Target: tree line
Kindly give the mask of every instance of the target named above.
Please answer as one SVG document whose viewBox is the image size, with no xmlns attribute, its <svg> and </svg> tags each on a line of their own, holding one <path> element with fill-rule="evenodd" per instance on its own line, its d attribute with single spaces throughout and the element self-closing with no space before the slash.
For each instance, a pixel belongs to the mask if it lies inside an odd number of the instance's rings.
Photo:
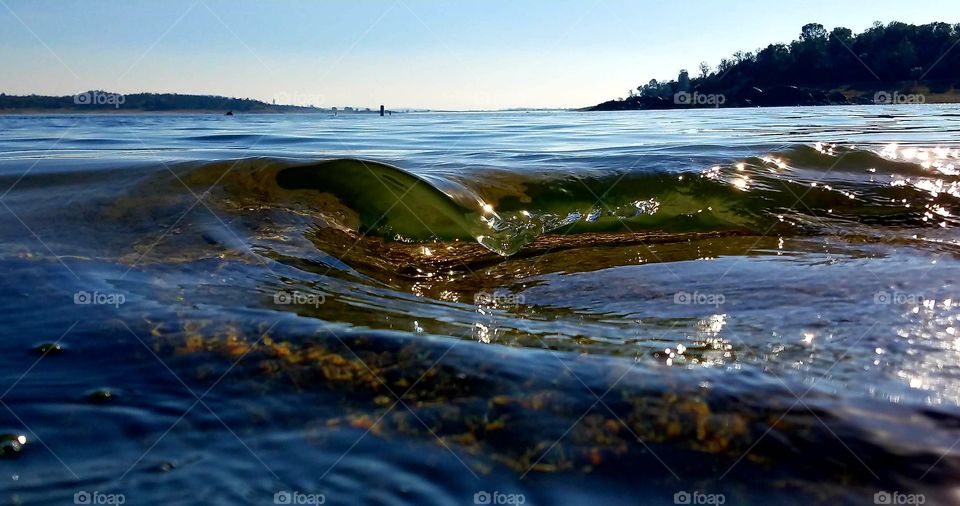
<svg viewBox="0 0 960 506">
<path fill-rule="evenodd" d="M 654 79 L 630 91 L 625 101 L 643 102 L 642 98 L 668 99 L 678 92 L 722 93 L 730 97 L 744 96 L 749 90 L 789 85 L 823 90 L 850 89 L 869 90 L 892 89 L 905 83 L 923 83 L 929 85 L 932 91 L 952 90 L 960 79 L 960 25 L 940 22 L 921 25 L 892 22 L 886 25 L 878 22 L 862 33 L 855 34 L 848 28 L 838 27 L 829 31 L 820 23 L 810 23 L 803 26 L 798 39 L 787 44 L 776 43 L 755 51 L 734 53 L 731 57 L 722 59 L 715 68 L 705 61 L 701 63 L 695 77 L 686 69 L 681 70 L 676 79 L 664 82 Z"/>
<path fill-rule="evenodd" d="M 174 111 L 225 111 L 248 112 L 319 112 L 323 109 L 311 107 L 269 104 L 258 100 L 202 95 L 139 93 L 126 95 L 97 90 L 67 96 L 47 96 L 33 95 L 21 96 L 0 94 L 0 110 L 88 111 L 93 110 L 107 111 L 116 110 L 151 111 L 157 112 Z"/>
</svg>

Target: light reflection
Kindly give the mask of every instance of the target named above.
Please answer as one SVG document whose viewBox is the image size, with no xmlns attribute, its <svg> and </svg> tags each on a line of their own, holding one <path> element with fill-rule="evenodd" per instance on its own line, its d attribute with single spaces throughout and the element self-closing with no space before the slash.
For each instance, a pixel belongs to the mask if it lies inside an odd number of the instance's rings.
<svg viewBox="0 0 960 506">
<path fill-rule="evenodd" d="M 416 282 L 411 285 L 410 289 L 413 294 L 419 297 L 425 297 L 427 296 L 430 285 L 419 282 Z"/>
<path fill-rule="evenodd" d="M 788 165 L 783 159 L 775 157 L 770 156 L 766 156 L 760 159 L 768 165 L 767 169 L 773 173 L 777 173 L 777 169 L 781 171 L 785 171 L 789 169 Z M 777 168 L 769 167 L 769 165 L 773 165 Z"/>
<path fill-rule="evenodd" d="M 703 367 L 712 367 L 730 364 L 736 367 L 735 363 L 731 363 L 733 347 L 729 340 L 718 335 L 727 323 L 727 314 L 713 314 L 697 322 L 696 326 L 699 334 L 695 341 L 697 352 L 688 354 L 690 350 L 682 344 L 678 344 L 674 350 L 666 348 L 668 365 L 672 364 L 675 360 L 679 360 Z"/>
<path fill-rule="evenodd" d="M 817 142 L 814 146 L 815 149 L 822 154 L 830 155 L 831 156 L 835 155 L 835 148 L 838 146 L 835 144 L 831 144 L 827 143 Z"/>
<path fill-rule="evenodd" d="M 909 389 L 922 391 L 923 401 L 931 405 L 948 404 L 960 404 L 960 383 L 955 374 L 944 374 L 944 369 L 960 362 L 960 339 L 957 335 L 958 315 L 954 313 L 956 305 L 950 297 L 939 301 L 932 297 L 924 298 L 921 304 L 912 308 L 908 314 L 911 319 L 911 325 L 896 330 L 897 337 L 908 346 L 905 356 L 883 350 L 884 363 L 895 367 L 894 377 Z M 881 361 L 877 360 L 875 364 L 879 365 Z"/>
<path fill-rule="evenodd" d="M 901 147 L 896 143 L 892 143 L 882 148 L 879 155 L 887 159 L 897 161 L 904 161 L 918 164 L 925 169 L 931 169 L 945 175 L 955 176 L 960 175 L 960 171 L 951 159 L 960 159 L 960 150 L 947 148 L 939 146 L 932 148 L 910 147 Z"/>
<path fill-rule="evenodd" d="M 697 325 L 700 330 L 705 333 L 715 335 L 719 333 L 727 323 L 727 314 L 715 314 L 705 319 L 699 321 Z"/>
<path fill-rule="evenodd" d="M 475 322 L 474 333 L 478 341 L 487 344 L 491 343 L 491 333 L 490 329 L 486 326 L 478 322 Z"/>
<path fill-rule="evenodd" d="M 908 147 L 901 148 L 898 144 L 894 143 L 884 147 L 879 154 L 885 158 L 896 161 L 904 161 L 917 164 L 930 171 L 931 175 L 938 174 L 950 176 L 960 175 L 953 160 L 960 157 L 960 151 L 941 147 L 930 148 Z M 918 177 L 907 177 L 891 174 L 890 187 L 910 187 L 928 194 L 932 198 L 937 198 L 944 194 L 960 199 L 960 181 L 946 181 L 940 178 Z M 922 206 L 925 208 L 921 217 L 923 222 L 933 222 L 944 229 L 955 220 L 951 212 L 939 204 L 929 203 Z M 912 207 L 903 198 L 901 202 L 907 207 Z"/>
</svg>

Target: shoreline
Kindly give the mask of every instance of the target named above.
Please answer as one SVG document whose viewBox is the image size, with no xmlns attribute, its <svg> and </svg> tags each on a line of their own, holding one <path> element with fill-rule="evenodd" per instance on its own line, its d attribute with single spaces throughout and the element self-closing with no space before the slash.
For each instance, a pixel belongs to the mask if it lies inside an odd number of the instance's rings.
<svg viewBox="0 0 960 506">
<path fill-rule="evenodd" d="M 189 109 L 181 110 L 168 110 L 158 111 L 138 109 L 108 109 L 86 110 L 40 109 L 9 109 L 0 111 L 0 116 L 9 116 L 20 115 L 24 116 L 39 115 L 168 115 L 185 114 L 229 116 L 224 110 Z M 234 116 L 247 115 L 334 115 L 333 111 L 290 111 L 286 112 L 274 111 L 232 111 Z M 376 112 L 348 112 L 338 111 L 337 115 L 376 115 Z"/>
<path fill-rule="evenodd" d="M 415 113 L 452 114 L 489 114 L 531 112 L 608 112 L 709 110 L 720 109 L 769 109 L 799 107 L 823 108 L 830 107 L 858 107 L 910 105 L 915 106 L 929 106 L 960 105 L 960 100 L 954 101 L 942 101 L 913 104 L 843 103 L 784 105 L 754 105 L 742 104 L 711 107 L 682 106 L 653 108 L 645 107 L 614 109 L 597 109 L 596 107 L 544 109 L 533 111 L 500 110 L 480 111 L 415 111 Z M 131 116 L 154 115 L 209 115 L 231 117 L 222 111 L 198 110 L 153 111 L 146 110 L 88 111 L 50 110 L 0 110 L 0 116 L 90 116 L 127 115 Z M 333 112 L 291 112 L 257 111 L 255 112 L 235 112 L 233 116 L 260 115 L 306 116 L 319 115 L 333 116 Z M 345 113 L 341 112 L 336 116 L 352 116 L 379 115 L 373 112 L 355 112 Z M 410 113 L 394 113 L 398 114 L 412 114 Z"/>
<path fill-rule="evenodd" d="M 580 109 L 582 111 L 674 110 L 695 109 L 744 108 L 845 106 L 866 105 L 925 105 L 960 104 L 960 89 L 952 87 L 943 91 L 931 92 L 929 86 L 922 85 L 906 87 L 893 86 L 888 89 L 856 88 L 843 87 L 835 88 L 807 88 L 790 85 L 780 85 L 762 89 L 754 87 L 733 92 L 727 90 L 710 92 L 694 89 L 689 92 L 681 92 L 669 97 L 637 95 L 626 99 L 607 101 Z M 697 98 L 704 98 L 702 105 Z"/>
</svg>

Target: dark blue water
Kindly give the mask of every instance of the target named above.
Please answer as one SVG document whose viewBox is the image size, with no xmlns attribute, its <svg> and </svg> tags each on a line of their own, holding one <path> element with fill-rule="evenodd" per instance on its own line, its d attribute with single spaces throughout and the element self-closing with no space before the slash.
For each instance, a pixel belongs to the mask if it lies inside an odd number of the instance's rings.
<svg viewBox="0 0 960 506">
<path fill-rule="evenodd" d="M 536 504 L 670 504 L 954 502 L 960 461 L 960 304 L 957 215 L 960 211 L 960 108 L 927 106 L 602 113 L 575 112 L 272 116 L 152 115 L 0 116 L 0 361 L 1 502 L 16 504 Z"/>
</svg>

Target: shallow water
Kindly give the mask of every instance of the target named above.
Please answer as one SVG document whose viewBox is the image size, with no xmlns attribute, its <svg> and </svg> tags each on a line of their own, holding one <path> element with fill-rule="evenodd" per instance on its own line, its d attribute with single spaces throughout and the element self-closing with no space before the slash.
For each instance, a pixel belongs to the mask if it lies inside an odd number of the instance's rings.
<svg viewBox="0 0 960 506">
<path fill-rule="evenodd" d="M 957 214 L 960 210 L 960 109 L 956 105 L 607 113 L 546 112 L 315 116 L 108 115 L 0 117 L 0 262 L 3 268 L 0 433 L 9 435 L 0 458 L 0 501 L 24 505 L 124 499 L 127 504 L 259 504 L 320 502 L 328 504 L 473 504 L 489 496 L 492 503 L 563 504 L 697 501 L 872 504 L 878 499 L 956 502 L 960 459 L 960 357 Z"/>
</svg>

